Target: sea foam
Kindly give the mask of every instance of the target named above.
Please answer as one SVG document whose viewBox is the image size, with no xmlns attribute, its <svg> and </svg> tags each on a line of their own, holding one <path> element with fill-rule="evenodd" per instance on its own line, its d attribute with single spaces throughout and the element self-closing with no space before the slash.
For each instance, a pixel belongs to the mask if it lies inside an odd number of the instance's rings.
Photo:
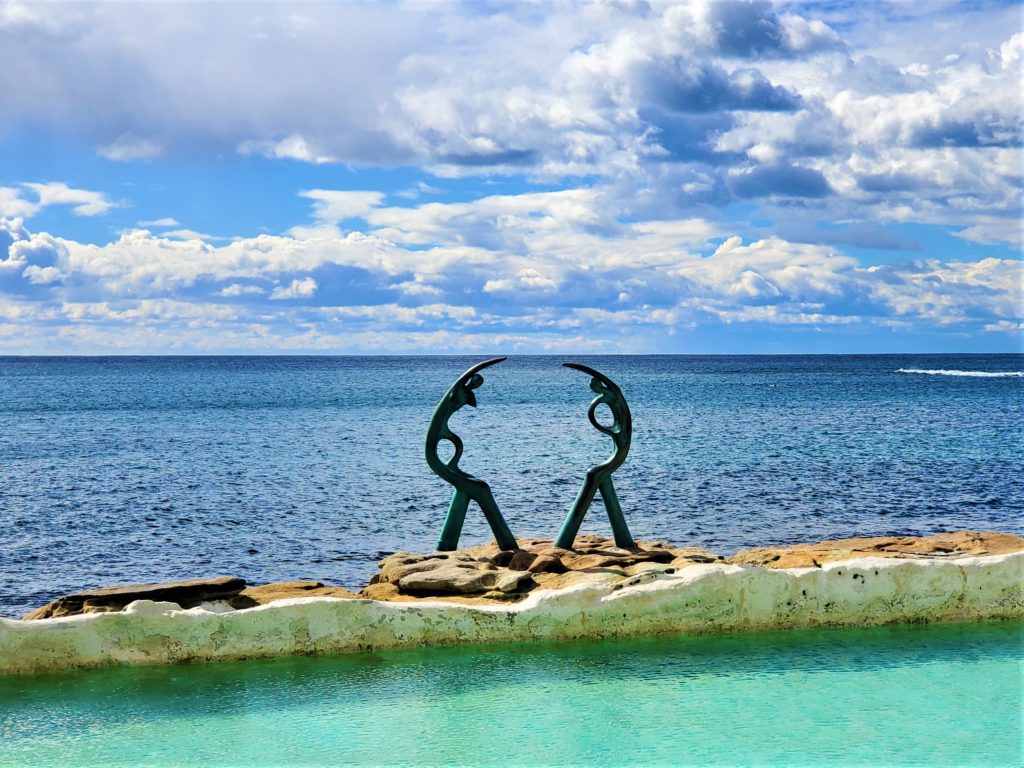
<svg viewBox="0 0 1024 768">
<path fill-rule="evenodd" d="M 964 377 L 997 378 L 1016 377 L 1020 377 L 1024 376 L 1024 372 L 1018 371 L 1000 371 L 996 372 L 982 371 L 970 371 L 938 369 L 928 369 L 902 368 L 897 370 L 898 373 L 953 376 Z"/>
</svg>

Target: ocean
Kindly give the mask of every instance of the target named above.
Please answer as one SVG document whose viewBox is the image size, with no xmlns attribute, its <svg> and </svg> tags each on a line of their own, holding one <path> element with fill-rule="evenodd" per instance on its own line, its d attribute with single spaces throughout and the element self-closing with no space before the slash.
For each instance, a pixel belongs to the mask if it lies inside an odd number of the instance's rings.
<svg viewBox="0 0 1024 768">
<path fill-rule="evenodd" d="M 423 457 L 423 439 L 433 408 L 452 381 L 481 357 L 0 357 L 0 615 L 12 617 L 65 593 L 102 585 L 219 575 L 239 575 L 253 582 L 308 578 L 358 589 L 372 576 L 379 558 L 397 550 L 432 550 L 450 499 L 450 487 L 429 472 Z M 632 408 L 635 435 L 628 461 L 613 477 L 632 534 L 700 546 L 726 555 L 744 547 L 859 535 L 924 534 L 959 528 L 1024 532 L 1024 354 L 845 356 L 515 356 L 485 372 L 477 407 L 460 410 L 450 423 L 466 444 L 461 466 L 488 481 L 515 535 L 555 537 L 588 467 L 608 455 L 612 442 L 588 424 L 589 378 L 558 364 L 568 358 L 592 366 L 619 383 Z M 491 533 L 474 504 L 468 514 L 462 544 L 488 540 Z M 609 534 L 608 519 L 597 499 L 581 530 Z"/>
</svg>

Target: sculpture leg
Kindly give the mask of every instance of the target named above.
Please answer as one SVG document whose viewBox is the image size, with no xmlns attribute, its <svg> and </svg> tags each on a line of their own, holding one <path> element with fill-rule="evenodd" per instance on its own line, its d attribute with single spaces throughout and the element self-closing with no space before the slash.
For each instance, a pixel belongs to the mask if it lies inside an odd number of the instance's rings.
<svg viewBox="0 0 1024 768">
<path fill-rule="evenodd" d="M 459 539 L 469 504 L 470 498 L 463 490 L 455 489 L 436 547 L 438 551 L 452 551 L 457 549 Z"/>
<path fill-rule="evenodd" d="M 587 477 L 583 485 L 571 507 L 568 515 L 555 541 L 556 546 L 567 549 L 572 548 L 575 539 L 586 513 L 596 493 L 598 484 L 596 478 L 588 473 Z"/>
<path fill-rule="evenodd" d="M 506 522 L 500 512 L 488 485 L 484 484 L 476 499 L 495 536 L 496 541 L 500 550 L 518 550 L 518 544 Z"/>
<path fill-rule="evenodd" d="M 616 546 L 623 548 L 631 548 L 636 546 L 635 541 L 630 532 L 621 509 L 610 473 L 601 482 L 599 487 L 607 512 L 613 533 Z"/>
</svg>

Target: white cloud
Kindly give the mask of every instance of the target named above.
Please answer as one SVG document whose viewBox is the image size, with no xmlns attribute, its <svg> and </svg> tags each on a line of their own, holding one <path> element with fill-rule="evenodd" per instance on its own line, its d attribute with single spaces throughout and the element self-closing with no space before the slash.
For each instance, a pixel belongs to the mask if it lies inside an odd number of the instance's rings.
<svg viewBox="0 0 1024 768">
<path fill-rule="evenodd" d="M 413 280 L 395 283 L 387 287 L 399 291 L 408 296 L 439 296 L 443 294 L 442 289 L 434 285 L 428 283 L 420 276 Z"/>
<path fill-rule="evenodd" d="M 136 229 L 107 244 L 90 244 L 28 231 L 16 220 L 0 220 L 0 237 L 10 243 L 0 265 L 0 295 L 39 295 L 31 315 L 18 308 L 0 317 L 38 336 L 46 327 L 39 320 L 47 311 L 75 327 L 59 337 L 85 346 L 110 342 L 115 350 L 164 344 L 166 349 L 252 350 L 261 348 L 358 350 L 376 342 L 393 351 L 415 349 L 414 338 L 425 344 L 443 328 L 439 349 L 474 350 L 484 337 L 536 351 L 559 348 L 558 336 L 594 339 L 598 349 L 657 350 L 667 335 L 697 327 L 761 325 L 822 330 L 892 328 L 914 329 L 1009 330 L 1021 320 L 1022 262 L 1008 258 L 944 261 L 931 258 L 866 267 L 834 247 L 787 241 L 778 237 L 722 237 L 721 227 L 699 219 L 618 221 L 614 201 L 597 190 L 570 191 L 566 194 L 505 195 L 443 205 L 429 203 L 412 209 L 373 208 L 367 217 L 409 244 L 378 236 L 377 231 L 309 237 L 265 235 L 218 244 L 199 239 L 179 240 Z M 336 306 L 322 307 L 320 287 L 329 283 Z M 366 289 L 393 291 L 388 299 L 372 302 Z M 127 334 L 123 343 L 111 340 L 114 327 Z M 152 331 L 147 338 L 133 333 L 141 323 Z M 451 334 L 473 335 L 460 346 Z M 209 338 L 203 342 L 193 331 L 201 326 Z M 338 266 L 346 269 L 346 279 L 336 280 Z M 416 329 L 415 334 L 400 339 L 403 329 Z"/>
<path fill-rule="evenodd" d="M 97 154 L 109 160 L 123 162 L 155 159 L 163 155 L 165 150 L 162 144 L 156 140 L 143 138 L 128 134 L 123 134 L 111 143 L 97 148 Z"/>
<path fill-rule="evenodd" d="M 155 219 L 138 221 L 137 225 L 141 227 L 176 227 L 181 225 L 176 219 L 169 217 Z"/>
<path fill-rule="evenodd" d="M 23 274 L 30 283 L 38 285 L 45 285 L 60 281 L 64 277 L 60 270 L 54 267 L 41 267 L 37 265 L 30 265 L 24 270 Z"/>
<path fill-rule="evenodd" d="M 384 197 L 384 193 L 377 191 L 352 191 L 313 189 L 300 192 L 300 195 L 314 201 L 314 215 L 319 221 L 330 224 L 335 224 L 346 219 L 363 217 L 380 204 Z"/>
<path fill-rule="evenodd" d="M 738 196 L 763 201 L 794 195 L 803 202 L 790 216 L 934 223 L 971 233 L 984 216 L 1019 218 L 1020 60 L 1024 37 L 1019 30 L 1019 9 L 1006 5 L 925 4 L 920 9 L 780 3 L 695 2 L 674 3 L 508 4 L 489 7 L 485 14 L 466 4 L 338 4 L 229 6 L 193 3 L 138 7 L 130 4 L 6 5 L 0 31 L 0 91 L 6 96 L 0 129 L 53 125 L 93 142 L 105 156 L 128 161 L 175 153 L 206 158 L 237 151 L 285 160 L 395 167 L 419 164 L 446 176 L 505 173 L 562 183 L 566 177 L 595 177 L 619 187 L 614 197 L 637 219 L 691 217 L 698 206 L 720 207 Z M 382 199 L 337 196 L 344 192 L 323 192 L 321 224 L 378 214 Z M 31 216 L 36 203 L 8 186 L 0 190 L 0 215 Z M 78 200 L 77 212 L 97 214 L 104 204 Z M 423 188 L 411 187 L 399 193 L 412 200 Z M 400 233 L 406 228 L 400 218 L 390 225 Z"/>
<path fill-rule="evenodd" d="M 216 295 L 229 298 L 235 298 L 247 295 L 261 295 L 265 294 L 265 290 L 259 286 L 251 285 L 245 285 L 233 283 L 220 290 Z"/>
<path fill-rule="evenodd" d="M 103 193 L 89 190 L 72 188 L 61 182 L 22 184 L 20 189 L 13 187 L 0 187 L 0 217 L 20 217 L 29 218 L 44 208 L 53 205 L 71 205 L 73 214 L 81 216 L 94 216 L 104 214 L 115 206 Z M 35 195 L 35 200 L 27 199 L 24 195 L 26 189 Z"/>
<path fill-rule="evenodd" d="M 317 283 L 312 277 L 308 277 L 301 279 L 294 279 L 286 286 L 281 286 L 274 288 L 270 295 L 270 299 L 275 300 L 279 300 L 309 298 L 315 294 L 318 287 Z"/>
<path fill-rule="evenodd" d="M 161 233 L 161 237 L 179 240 L 213 241 L 226 240 L 229 238 L 216 236 L 185 228 L 168 230 Z"/>
<path fill-rule="evenodd" d="M 239 153 L 245 155 L 257 154 L 268 158 L 293 160 L 317 164 L 336 163 L 336 159 L 328 154 L 322 154 L 315 151 L 301 135 L 296 134 L 277 141 L 253 140 L 243 141 L 238 148 Z"/>
<path fill-rule="evenodd" d="M 559 283 L 554 279 L 545 276 L 535 268 L 525 268 L 517 271 L 513 278 L 487 280 L 483 287 L 483 292 L 503 292 L 520 290 L 549 292 L 558 288 Z"/>
<path fill-rule="evenodd" d="M 73 213 L 80 216 L 94 216 L 104 214 L 114 206 L 102 193 L 88 190 L 72 188 L 63 183 L 56 182 L 48 183 L 27 183 L 23 185 L 37 193 L 39 207 L 45 207 L 58 204 L 71 205 Z"/>
<path fill-rule="evenodd" d="M 21 189 L 12 187 L 0 187 L 0 217 L 30 217 L 39 211 L 40 205 L 36 202 L 30 201 L 23 198 Z"/>
</svg>

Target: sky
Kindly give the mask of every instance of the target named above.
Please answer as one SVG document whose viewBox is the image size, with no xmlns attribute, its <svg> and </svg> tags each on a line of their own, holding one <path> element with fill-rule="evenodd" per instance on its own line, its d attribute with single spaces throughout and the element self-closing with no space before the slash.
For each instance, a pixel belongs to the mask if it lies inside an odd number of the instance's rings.
<svg viewBox="0 0 1024 768">
<path fill-rule="evenodd" d="M 602 2 L 28 3 L 0 1 L 0 354 L 412 354 L 1016 352 L 1022 350 L 1022 4 L 1001 2 L 606 1 Z"/>
</svg>

